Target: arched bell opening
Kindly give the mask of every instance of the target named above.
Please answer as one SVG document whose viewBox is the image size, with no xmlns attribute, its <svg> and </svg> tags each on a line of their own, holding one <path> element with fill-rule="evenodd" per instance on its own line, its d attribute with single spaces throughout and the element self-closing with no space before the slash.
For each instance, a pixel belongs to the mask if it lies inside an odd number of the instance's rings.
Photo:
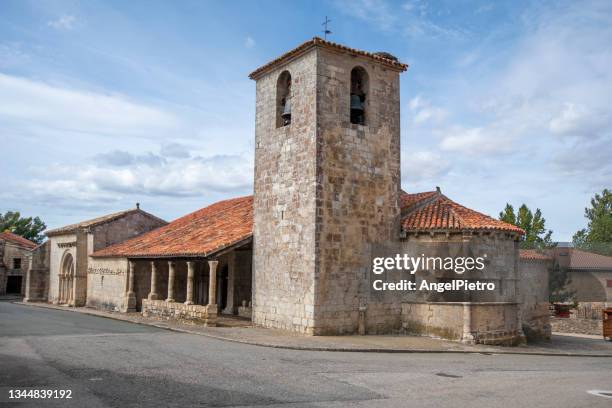
<svg viewBox="0 0 612 408">
<path fill-rule="evenodd" d="M 350 122 L 353 124 L 364 125 L 366 124 L 367 110 L 367 102 L 366 102 L 369 90 L 368 75 L 366 71 L 361 67 L 356 67 L 351 70 L 351 81 L 350 104 Z"/>
<path fill-rule="evenodd" d="M 277 82 L 277 91 L 276 104 L 277 108 L 276 123 L 277 128 L 289 125 L 291 122 L 291 74 L 287 71 L 283 71 L 280 75 Z"/>
</svg>

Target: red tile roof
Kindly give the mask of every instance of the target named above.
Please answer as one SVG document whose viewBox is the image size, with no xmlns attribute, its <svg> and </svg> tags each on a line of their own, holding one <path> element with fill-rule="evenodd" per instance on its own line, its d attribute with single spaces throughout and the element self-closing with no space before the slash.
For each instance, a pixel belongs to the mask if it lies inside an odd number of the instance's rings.
<svg viewBox="0 0 612 408">
<path fill-rule="evenodd" d="M 410 194 L 404 193 L 401 197 L 403 219 L 402 226 L 405 231 L 433 231 L 442 230 L 446 231 L 453 230 L 496 230 L 524 234 L 523 230 L 511 224 L 503 222 L 460 205 L 448 198 L 439 191 L 433 191 L 424 193 Z"/>
<path fill-rule="evenodd" d="M 543 253 L 534 249 L 520 249 L 519 252 L 519 256 L 521 259 L 536 260 L 544 260 L 551 261 L 553 258 L 549 255 L 545 253 Z"/>
<path fill-rule="evenodd" d="M 0 241 L 4 240 L 25 248 L 28 249 L 32 249 L 39 245 L 23 237 L 13 233 L 9 231 L 0 232 Z"/>
<path fill-rule="evenodd" d="M 150 257 L 209 256 L 221 250 L 251 240 L 253 228 L 253 196 L 247 196 L 221 201 L 173 221 L 167 225 L 121 243 L 105 248 L 94 253 L 92 257 Z M 521 229 L 464 207 L 450 200 L 438 191 L 411 194 L 403 192 L 400 197 L 403 217 L 402 225 L 406 231 L 435 230 L 499 230 L 523 234 Z"/>
<path fill-rule="evenodd" d="M 318 37 L 314 37 L 295 48 L 285 53 L 279 57 L 253 71 L 248 77 L 252 79 L 257 79 L 260 75 L 269 70 L 276 65 L 302 54 L 308 50 L 317 46 L 335 49 L 368 58 L 384 64 L 400 71 L 405 71 L 409 66 L 391 58 L 392 56 L 386 53 L 373 53 L 352 48 L 336 43 L 324 40 Z"/>
<path fill-rule="evenodd" d="M 137 208 L 130 209 L 109 214 L 99 217 L 73 224 L 51 230 L 45 231 L 45 235 L 49 236 L 53 236 L 71 233 L 80 228 L 88 228 L 104 224 L 121 218 L 130 214 L 138 212 L 146 216 L 162 222 L 163 223 L 167 222 L 165 221 L 137 207 Z"/>
<path fill-rule="evenodd" d="M 115 245 L 107 247 L 92 254 L 93 257 L 147 257 L 208 256 L 220 250 L 247 240 L 251 238 L 253 227 L 253 196 L 248 196 L 221 201 L 175 220 L 164 226 L 139 236 Z"/>
<path fill-rule="evenodd" d="M 597 270 L 612 270 L 612 256 L 606 256 L 573 248 L 569 248 L 569 268 L 572 269 Z"/>
</svg>

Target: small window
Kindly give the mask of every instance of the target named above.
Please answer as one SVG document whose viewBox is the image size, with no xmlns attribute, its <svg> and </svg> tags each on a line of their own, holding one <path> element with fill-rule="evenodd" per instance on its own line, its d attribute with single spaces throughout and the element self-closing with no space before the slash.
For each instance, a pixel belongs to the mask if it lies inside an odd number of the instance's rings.
<svg viewBox="0 0 612 408">
<path fill-rule="evenodd" d="M 277 82 L 277 93 L 276 104 L 277 108 L 276 123 L 277 128 L 291 124 L 292 114 L 291 107 L 292 109 L 291 100 L 291 74 L 287 71 L 283 71 L 280 75 Z"/>
<path fill-rule="evenodd" d="M 13 269 L 21 269 L 21 258 L 14 258 L 13 261 Z"/>
<path fill-rule="evenodd" d="M 608 288 L 612 288 L 612 280 L 608 279 L 607 282 L 607 286 Z"/>
<path fill-rule="evenodd" d="M 350 120 L 351 124 L 366 125 L 366 108 L 367 106 L 366 99 L 368 92 L 368 78 L 367 73 L 362 67 L 355 67 L 351 72 L 350 112 Z"/>
</svg>

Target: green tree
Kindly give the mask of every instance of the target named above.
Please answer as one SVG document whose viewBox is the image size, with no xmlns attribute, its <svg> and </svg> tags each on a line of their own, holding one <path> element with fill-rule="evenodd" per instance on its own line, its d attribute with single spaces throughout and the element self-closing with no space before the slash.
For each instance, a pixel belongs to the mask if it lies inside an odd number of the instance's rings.
<svg viewBox="0 0 612 408">
<path fill-rule="evenodd" d="M 570 302 L 574 301 L 575 290 L 568 289 L 568 285 L 572 282 L 567 268 L 562 268 L 557 261 L 553 267 L 549 274 L 549 300 L 551 303 L 564 302 Z"/>
<path fill-rule="evenodd" d="M 2 214 L 0 212 L 0 232 L 9 231 L 14 233 L 39 244 L 43 242 L 45 236 L 41 233 L 46 229 L 46 224 L 38 217 L 21 217 L 20 212 L 7 211 L 6 213 Z"/>
<path fill-rule="evenodd" d="M 516 214 L 514 208 L 511 204 L 507 203 L 506 206 L 499 216 L 500 220 L 514 225 L 519 227 L 525 231 L 525 233 L 520 244 L 520 248 L 550 248 L 554 246 L 551 238 L 552 234 L 552 230 L 547 230 L 545 226 L 545 220 L 539 207 L 534 213 L 524 204 L 520 206 Z"/>
<path fill-rule="evenodd" d="M 590 202 L 591 208 L 585 208 L 584 216 L 588 221 L 587 228 L 578 231 L 573 237 L 573 242 L 576 247 L 606 255 L 612 255 L 612 190 L 604 189 L 601 194 L 595 194 Z"/>
</svg>

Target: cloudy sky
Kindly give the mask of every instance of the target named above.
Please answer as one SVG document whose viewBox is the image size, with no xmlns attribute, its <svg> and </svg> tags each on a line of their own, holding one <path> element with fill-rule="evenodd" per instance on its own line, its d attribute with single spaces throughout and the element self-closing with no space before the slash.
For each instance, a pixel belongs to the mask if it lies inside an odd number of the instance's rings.
<svg viewBox="0 0 612 408">
<path fill-rule="evenodd" d="M 495 217 L 507 202 L 541 208 L 556 240 L 569 240 L 575 231 L 584 226 L 583 210 L 594 193 L 612 185 L 612 3 L 608 1 L 525 2 L 519 1 L 386 1 L 382 0 L 226 2 L 168 1 L 2 1 L 0 8 L 0 211 L 18 210 L 27 215 L 40 215 L 50 228 L 131 207 L 138 201 L 144 209 L 169 220 L 223 198 L 248 194 L 252 191 L 254 116 L 254 83 L 246 77 L 251 70 L 319 33 L 324 16 L 331 18 L 332 40 L 369 51 L 389 51 L 411 66 L 402 76 L 402 184 L 406 191 L 426 191 L 439 186 L 451 199 Z"/>
</svg>

